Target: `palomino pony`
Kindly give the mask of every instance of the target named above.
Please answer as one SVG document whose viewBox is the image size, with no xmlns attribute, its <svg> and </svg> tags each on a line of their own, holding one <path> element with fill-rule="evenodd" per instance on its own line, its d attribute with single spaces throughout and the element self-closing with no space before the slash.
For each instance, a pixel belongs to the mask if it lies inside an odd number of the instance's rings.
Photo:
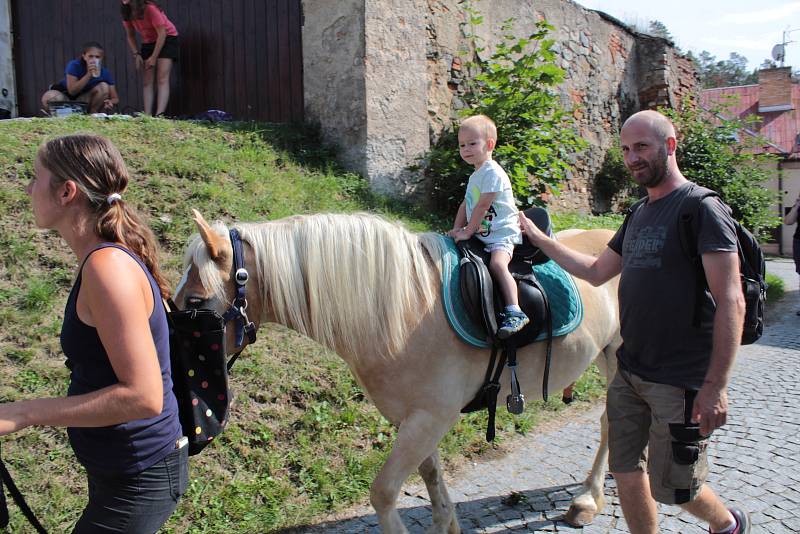
<svg viewBox="0 0 800 534">
<path fill-rule="evenodd" d="M 277 221 L 236 225 L 242 240 L 250 278 L 246 288 L 248 318 L 256 323 L 277 322 L 308 336 L 338 353 L 381 413 L 398 429 L 390 456 L 371 485 L 370 498 L 384 533 L 407 533 L 395 505 L 402 485 L 413 471 L 418 470 L 429 492 L 433 521 L 429 533 L 460 533 L 456 512 L 445 487 L 437 445 L 482 385 L 489 352 L 463 343 L 450 328 L 440 297 L 441 241 L 434 233 L 414 234 L 399 225 L 370 214 L 325 214 L 291 217 Z M 574 382 L 595 359 L 607 377 L 615 370 L 615 352 L 621 342 L 618 328 L 617 279 L 597 288 L 576 279 L 583 302 L 585 318 L 576 330 L 554 340 L 549 382 L 550 391 L 557 391 Z M 212 227 L 194 210 L 199 235 L 190 242 L 185 257 L 186 272 L 174 298 L 178 306 L 210 308 L 222 314 L 235 297 L 232 249 L 227 228 L 219 222 Z M 588 524 L 604 505 L 603 490 L 607 459 L 605 414 L 601 421 L 601 442 L 591 471 L 572 504 L 566 520 L 575 525 Z M 518 377 L 528 398 L 541 397 L 545 343 L 535 343 L 518 350 Z M 562 241 L 570 247 L 598 256 L 612 235 L 604 229 L 569 233 Z M 503 373 L 500 400 L 509 393 L 508 372 Z M 227 344 L 230 352 L 238 351 L 232 333 L 228 327 Z"/>
</svg>

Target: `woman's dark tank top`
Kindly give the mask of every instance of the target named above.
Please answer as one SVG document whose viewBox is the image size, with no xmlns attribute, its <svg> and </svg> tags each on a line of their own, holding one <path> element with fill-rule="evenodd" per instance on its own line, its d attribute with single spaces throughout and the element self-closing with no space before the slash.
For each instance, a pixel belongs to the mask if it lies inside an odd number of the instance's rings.
<svg viewBox="0 0 800 534">
<path fill-rule="evenodd" d="M 80 427 L 71 427 L 67 429 L 71 445 L 78 459 L 88 471 L 96 474 L 113 475 L 138 473 L 153 465 L 175 449 L 176 442 L 182 434 L 178 416 L 177 402 L 172 389 L 168 326 L 159 288 L 151 274 L 144 264 L 136 255 L 119 245 L 111 243 L 102 243 L 89 254 L 106 247 L 118 248 L 130 255 L 143 269 L 149 281 L 153 293 L 154 307 L 149 320 L 150 329 L 156 349 L 161 371 L 164 396 L 162 413 L 152 418 L 134 420 L 111 426 L 90 428 Z M 112 385 L 118 382 L 105 349 L 95 328 L 85 324 L 78 317 L 76 303 L 81 285 L 83 264 L 67 301 L 61 335 L 61 346 L 67 358 L 66 365 L 71 369 L 71 377 L 68 396 L 84 394 Z"/>
</svg>

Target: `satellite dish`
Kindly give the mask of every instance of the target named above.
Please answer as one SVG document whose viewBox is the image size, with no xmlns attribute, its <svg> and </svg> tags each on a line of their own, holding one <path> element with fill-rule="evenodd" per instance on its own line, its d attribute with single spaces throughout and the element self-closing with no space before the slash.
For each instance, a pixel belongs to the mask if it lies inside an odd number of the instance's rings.
<svg viewBox="0 0 800 534">
<path fill-rule="evenodd" d="M 771 53 L 773 60 L 779 62 L 783 62 L 785 58 L 785 48 L 783 44 L 776 44 L 772 49 Z"/>
</svg>

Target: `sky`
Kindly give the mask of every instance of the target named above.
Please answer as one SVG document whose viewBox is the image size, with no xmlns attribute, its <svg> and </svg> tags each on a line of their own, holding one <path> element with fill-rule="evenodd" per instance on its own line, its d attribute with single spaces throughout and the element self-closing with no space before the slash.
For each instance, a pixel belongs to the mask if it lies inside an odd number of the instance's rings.
<svg viewBox="0 0 800 534">
<path fill-rule="evenodd" d="M 729 59 L 730 52 L 736 52 L 748 59 L 749 70 L 757 69 L 764 59 L 770 58 L 773 46 L 782 42 L 784 30 L 793 30 L 786 38 L 784 66 L 792 66 L 794 71 L 800 69 L 800 0 L 673 0 L 669 1 L 615 0 L 574 0 L 585 7 L 603 11 L 626 23 L 636 22 L 641 28 L 646 28 L 651 20 L 658 20 L 664 24 L 674 38 L 676 45 L 684 51 L 700 52 L 706 50 L 719 60 Z"/>
</svg>

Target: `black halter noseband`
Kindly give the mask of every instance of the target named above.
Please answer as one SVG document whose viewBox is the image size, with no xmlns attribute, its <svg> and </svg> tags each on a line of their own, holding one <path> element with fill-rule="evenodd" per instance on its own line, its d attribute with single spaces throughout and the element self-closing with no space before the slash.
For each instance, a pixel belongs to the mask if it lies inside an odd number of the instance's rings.
<svg viewBox="0 0 800 534">
<path fill-rule="evenodd" d="M 233 261 L 234 279 L 236 286 L 236 295 L 230 307 L 222 316 L 225 325 L 231 320 L 235 321 L 236 329 L 235 342 L 237 347 L 241 347 L 244 341 L 244 335 L 247 334 L 249 343 L 253 344 L 256 340 L 256 328 L 253 322 L 249 320 L 246 311 L 247 306 L 246 293 L 246 285 L 249 279 L 249 273 L 245 267 L 242 241 L 238 230 L 232 228 L 229 233 L 233 251 Z"/>
</svg>

